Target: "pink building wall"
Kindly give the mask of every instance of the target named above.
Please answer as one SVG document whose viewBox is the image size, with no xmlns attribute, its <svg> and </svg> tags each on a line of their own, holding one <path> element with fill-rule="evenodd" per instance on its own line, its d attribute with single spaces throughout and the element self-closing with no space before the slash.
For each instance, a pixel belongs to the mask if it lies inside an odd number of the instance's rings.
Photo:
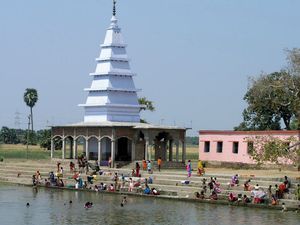
<svg viewBox="0 0 300 225">
<path fill-rule="evenodd" d="M 292 136 L 299 139 L 299 131 L 218 131 L 201 130 L 199 133 L 199 159 L 206 161 L 231 162 L 235 162 L 253 164 L 255 163 L 250 157 L 248 153 L 248 145 L 247 138 L 259 136 L 271 136 L 279 138 L 284 139 L 288 138 Z M 220 153 L 217 152 L 217 143 L 222 141 L 223 145 L 222 152 Z M 238 142 L 238 153 L 233 153 L 233 142 Z M 205 147 L 205 142 L 210 142 L 210 152 L 204 152 Z"/>
</svg>

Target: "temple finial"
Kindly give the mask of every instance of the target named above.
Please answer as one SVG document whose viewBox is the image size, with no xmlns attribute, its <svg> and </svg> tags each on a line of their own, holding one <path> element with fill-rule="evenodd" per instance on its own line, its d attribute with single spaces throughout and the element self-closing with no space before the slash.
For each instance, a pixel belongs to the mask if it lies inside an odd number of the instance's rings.
<svg viewBox="0 0 300 225">
<path fill-rule="evenodd" d="M 113 16 L 117 15 L 116 14 L 116 0 L 113 0 Z"/>
</svg>

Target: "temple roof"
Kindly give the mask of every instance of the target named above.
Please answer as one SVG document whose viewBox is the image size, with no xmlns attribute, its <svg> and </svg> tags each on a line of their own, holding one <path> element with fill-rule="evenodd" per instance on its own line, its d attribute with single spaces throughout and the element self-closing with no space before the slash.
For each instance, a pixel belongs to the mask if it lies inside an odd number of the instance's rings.
<svg viewBox="0 0 300 225">
<path fill-rule="evenodd" d="M 143 123 L 125 122 L 118 122 L 107 121 L 103 122 L 82 122 L 71 124 L 64 125 L 60 126 L 52 126 L 55 127 L 131 127 L 135 129 L 162 129 L 169 130 L 167 129 L 180 130 L 185 130 L 189 128 L 187 128 L 176 126 L 156 125 L 147 123 Z"/>
</svg>

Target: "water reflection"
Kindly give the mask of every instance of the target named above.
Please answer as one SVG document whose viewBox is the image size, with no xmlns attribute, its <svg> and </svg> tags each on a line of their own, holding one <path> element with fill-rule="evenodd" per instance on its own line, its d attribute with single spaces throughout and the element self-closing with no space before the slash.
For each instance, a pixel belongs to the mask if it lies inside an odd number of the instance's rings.
<svg viewBox="0 0 300 225">
<path fill-rule="evenodd" d="M 160 199 L 148 198 L 144 198 L 128 196 L 128 203 L 123 207 L 120 206 L 121 200 L 124 196 L 107 194 L 45 189 L 41 189 L 37 192 L 33 192 L 32 188 L 11 186 L 0 186 L 0 208 L 1 224 L 29 225 L 51 224 L 55 225 L 62 224 L 78 225 L 87 224 L 117 224 L 154 225 L 201 224 L 220 224 L 224 225 L 233 224 L 271 224 L 283 224 L 287 225 L 292 224 L 298 224 L 300 218 L 300 214 L 296 214 L 291 212 L 283 213 L 277 211 L 218 205 L 194 203 Z M 94 203 L 94 207 L 87 210 L 83 207 L 86 201 L 90 201 Z M 26 202 L 30 202 L 30 208 L 25 207 Z M 72 205 L 68 202 L 72 200 Z"/>
</svg>

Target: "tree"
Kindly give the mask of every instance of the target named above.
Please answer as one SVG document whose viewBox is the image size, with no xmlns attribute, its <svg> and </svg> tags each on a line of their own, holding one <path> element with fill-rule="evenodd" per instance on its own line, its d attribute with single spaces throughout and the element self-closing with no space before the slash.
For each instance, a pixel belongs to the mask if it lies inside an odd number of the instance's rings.
<svg viewBox="0 0 300 225">
<path fill-rule="evenodd" d="M 49 129 L 44 129 L 46 130 L 41 130 L 37 131 L 38 141 L 40 145 L 41 148 L 46 148 L 44 149 L 50 150 L 51 148 L 51 130 Z"/>
<path fill-rule="evenodd" d="M 139 105 L 141 105 L 140 111 L 143 110 L 148 110 L 152 112 L 153 111 L 155 111 L 155 108 L 152 101 L 146 99 L 148 98 L 145 97 L 140 98 L 138 99 Z"/>
<path fill-rule="evenodd" d="M 33 110 L 32 110 L 38 100 L 38 94 L 36 89 L 31 88 L 27 88 L 25 91 L 23 98 L 24 98 L 24 101 L 29 108 L 30 106 L 30 110 L 31 126 L 31 130 L 33 133 Z"/>
<path fill-rule="evenodd" d="M 282 164 L 286 164 L 287 162 L 291 162 L 296 165 L 300 165 L 299 164 L 300 151 L 297 145 L 297 141 L 295 137 L 291 137 L 283 139 L 271 136 L 257 136 L 253 137 L 246 138 L 247 143 L 252 143 L 249 147 L 248 151 L 250 156 L 256 163 L 260 165 L 267 162 L 270 163 Z"/>
<path fill-rule="evenodd" d="M 140 107 L 141 105 L 140 111 L 145 110 L 151 111 L 151 112 L 155 111 L 155 108 L 152 101 L 146 99 L 148 98 L 144 97 L 141 97 L 143 98 L 139 98 L 138 100 Z M 142 123 L 147 123 L 146 120 L 142 119 L 139 121 Z"/>
<path fill-rule="evenodd" d="M 249 87 L 243 99 L 248 103 L 248 107 L 243 112 L 243 122 L 237 127 L 234 128 L 237 130 L 276 130 L 281 129 L 280 122 L 283 121 L 286 130 L 290 130 L 292 126 L 290 126 L 292 118 L 297 117 L 298 119 L 298 110 L 300 106 L 299 91 L 300 93 L 300 76 L 292 75 L 283 69 L 282 71 L 269 74 L 264 74 L 257 78 L 251 78 Z"/>
<path fill-rule="evenodd" d="M 0 132 L 0 141 L 4 143 L 5 144 L 16 144 L 20 143 L 20 139 L 17 136 L 15 129 L 11 129 L 7 127 L 2 127 L 1 131 Z"/>
<path fill-rule="evenodd" d="M 294 48 L 291 50 L 287 49 L 286 51 L 287 53 L 288 69 L 289 73 L 293 75 L 293 76 L 300 77 L 300 48 Z M 299 106 L 296 117 L 297 125 L 297 129 L 300 130 L 300 108 Z M 300 98 L 300 93 L 298 93 L 298 98 Z M 300 85 L 298 82 L 298 86 Z"/>
</svg>

